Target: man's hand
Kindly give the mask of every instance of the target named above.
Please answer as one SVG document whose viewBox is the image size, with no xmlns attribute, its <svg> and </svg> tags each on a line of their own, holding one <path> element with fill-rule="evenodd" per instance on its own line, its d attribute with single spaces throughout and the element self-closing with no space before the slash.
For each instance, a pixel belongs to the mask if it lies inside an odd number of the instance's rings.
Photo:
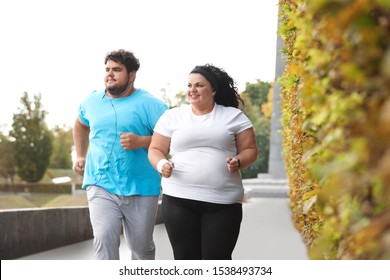
<svg viewBox="0 0 390 280">
<path fill-rule="evenodd" d="M 134 150 L 142 147 L 142 136 L 137 135 L 129 132 L 121 132 L 120 135 L 120 143 L 125 150 Z"/>
<path fill-rule="evenodd" d="M 77 158 L 77 160 L 75 162 L 73 166 L 73 170 L 78 174 L 82 176 L 83 176 L 84 172 L 86 159 L 84 158 Z"/>
</svg>

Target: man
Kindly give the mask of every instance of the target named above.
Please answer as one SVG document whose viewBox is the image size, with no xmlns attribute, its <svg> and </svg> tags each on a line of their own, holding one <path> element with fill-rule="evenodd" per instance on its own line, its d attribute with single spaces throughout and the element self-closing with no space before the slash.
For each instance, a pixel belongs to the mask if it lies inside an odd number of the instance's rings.
<svg viewBox="0 0 390 280">
<path fill-rule="evenodd" d="M 79 113 L 74 125 L 73 132 L 74 143 L 77 157 L 73 167 L 74 171 L 83 176 L 83 186 L 87 191 L 91 223 L 93 228 L 94 240 L 93 244 L 96 259 L 119 259 L 120 235 L 122 231 L 122 224 L 125 239 L 132 253 L 132 259 L 148 260 L 155 258 L 155 247 L 153 239 L 153 232 L 160 190 L 160 176 L 149 163 L 147 153 L 155 124 L 167 107 L 164 103 L 145 91 L 134 87 L 137 72 L 140 66 L 139 61 L 131 51 L 118 50 L 107 54 L 105 58 L 106 71 L 104 81 L 106 90 L 94 91 L 80 104 Z"/>
</svg>

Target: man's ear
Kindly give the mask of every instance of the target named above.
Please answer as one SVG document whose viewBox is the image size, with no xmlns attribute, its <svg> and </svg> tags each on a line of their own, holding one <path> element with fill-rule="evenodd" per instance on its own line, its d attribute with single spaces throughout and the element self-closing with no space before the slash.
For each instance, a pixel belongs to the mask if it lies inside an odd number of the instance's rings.
<svg viewBox="0 0 390 280">
<path fill-rule="evenodd" d="M 132 71 L 129 73 L 129 77 L 130 81 L 134 82 L 136 78 L 136 71 Z"/>
</svg>

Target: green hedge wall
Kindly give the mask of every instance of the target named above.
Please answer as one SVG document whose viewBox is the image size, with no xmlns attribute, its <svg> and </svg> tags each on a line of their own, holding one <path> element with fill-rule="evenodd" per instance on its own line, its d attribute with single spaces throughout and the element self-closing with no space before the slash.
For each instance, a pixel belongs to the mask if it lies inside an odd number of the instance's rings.
<svg viewBox="0 0 390 280">
<path fill-rule="evenodd" d="M 282 89 L 283 131 L 283 146 L 290 187 L 291 208 L 295 225 L 306 243 L 310 259 L 390 259 L 390 0 L 338 0 L 298 1 L 280 0 L 280 22 L 279 31 L 285 43 L 283 53 L 286 59 L 286 69 L 280 80 Z"/>
</svg>

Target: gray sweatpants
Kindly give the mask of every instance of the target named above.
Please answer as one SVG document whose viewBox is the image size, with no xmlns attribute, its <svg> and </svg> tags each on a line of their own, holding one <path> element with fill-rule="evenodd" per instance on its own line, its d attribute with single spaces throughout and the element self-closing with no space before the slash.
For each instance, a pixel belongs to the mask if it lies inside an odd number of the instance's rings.
<svg viewBox="0 0 390 280">
<path fill-rule="evenodd" d="M 101 187 L 92 186 L 87 189 L 87 194 L 89 205 L 90 218 L 93 230 L 94 238 L 93 245 L 96 259 L 102 259 L 119 260 L 119 255 L 120 237 L 123 224 L 123 233 L 128 246 L 131 251 L 132 259 L 137 260 L 155 260 L 155 245 L 153 239 L 153 233 L 158 203 L 158 196 L 120 196 L 109 193 Z"/>
</svg>

